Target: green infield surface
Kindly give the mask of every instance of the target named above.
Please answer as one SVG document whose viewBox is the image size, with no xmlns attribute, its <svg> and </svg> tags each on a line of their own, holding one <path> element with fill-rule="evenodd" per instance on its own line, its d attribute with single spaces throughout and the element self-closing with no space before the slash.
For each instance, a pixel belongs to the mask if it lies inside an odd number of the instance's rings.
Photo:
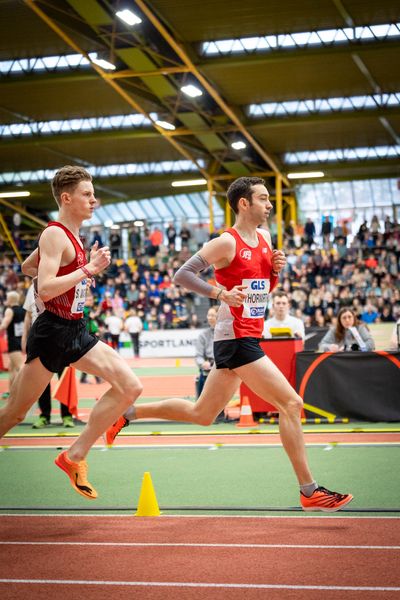
<svg viewBox="0 0 400 600">
<path fill-rule="evenodd" d="M 237 514 L 266 513 L 278 514 L 299 509 L 298 486 L 283 448 L 278 446 L 234 447 L 212 444 L 208 447 L 199 448 L 184 444 L 180 448 L 160 447 L 133 448 L 129 447 L 93 448 L 88 457 L 89 479 L 99 493 L 97 501 L 88 501 L 73 490 L 66 475 L 54 465 L 54 460 L 61 447 L 47 448 L 8 448 L 0 452 L 0 471 L 1 475 L 0 512 L 33 511 L 104 511 L 134 513 L 138 502 L 144 472 L 150 473 L 159 506 L 164 514 Z M 400 480 L 398 466 L 400 459 L 400 445 L 383 446 L 379 445 L 323 445 L 307 448 L 311 467 L 319 483 L 336 491 L 351 492 L 355 498 L 346 510 L 346 514 L 363 513 L 384 513 L 388 515 L 400 512 Z"/>
</svg>

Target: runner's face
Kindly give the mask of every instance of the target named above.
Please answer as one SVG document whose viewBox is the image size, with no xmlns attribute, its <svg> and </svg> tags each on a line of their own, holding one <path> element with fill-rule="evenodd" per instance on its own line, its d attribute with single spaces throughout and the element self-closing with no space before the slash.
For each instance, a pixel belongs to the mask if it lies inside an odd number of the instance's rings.
<svg viewBox="0 0 400 600">
<path fill-rule="evenodd" d="M 76 187 L 73 192 L 69 194 L 71 200 L 71 204 L 76 212 L 80 215 L 82 219 L 89 219 L 92 217 L 94 209 L 97 203 L 94 193 L 93 185 L 91 181 L 83 180 Z"/>
<path fill-rule="evenodd" d="M 265 223 L 269 217 L 270 213 L 272 209 L 272 205 L 269 199 L 269 195 L 268 191 L 264 185 L 260 184 L 255 184 L 257 185 L 252 186 L 253 191 L 252 196 L 252 204 L 250 208 L 252 213 L 259 224 Z"/>
</svg>

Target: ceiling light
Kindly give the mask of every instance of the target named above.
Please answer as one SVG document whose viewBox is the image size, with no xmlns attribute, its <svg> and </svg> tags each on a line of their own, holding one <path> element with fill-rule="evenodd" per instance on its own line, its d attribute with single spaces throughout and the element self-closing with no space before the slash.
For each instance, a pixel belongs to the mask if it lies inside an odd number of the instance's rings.
<svg viewBox="0 0 400 600">
<path fill-rule="evenodd" d="M 317 178 L 323 177 L 325 176 L 324 172 L 320 171 L 311 171 L 309 172 L 300 172 L 288 173 L 287 175 L 288 179 L 298 179 Z"/>
<path fill-rule="evenodd" d="M 111 220 L 108 220 L 104 221 L 104 226 L 107 228 L 111 228 L 113 225 L 113 221 Z"/>
<path fill-rule="evenodd" d="M 142 23 L 142 19 L 136 15 L 136 14 L 131 11 L 127 9 L 119 11 L 116 12 L 116 16 L 127 24 L 131 26 Z"/>
<path fill-rule="evenodd" d="M 176 129 L 175 125 L 166 121 L 160 120 L 155 121 L 155 123 L 160 127 L 167 130 L 174 130 Z"/>
<path fill-rule="evenodd" d="M 141 220 L 135 220 L 133 224 L 133 225 L 137 227 L 141 227 L 144 226 L 144 222 Z"/>
<path fill-rule="evenodd" d="M 181 91 L 187 95 L 194 98 L 202 95 L 203 93 L 200 89 L 195 86 L 191 84 L 190 85 L 186 85 L 182 87 L 181 86 Z"/>
<path fill-rule="evenodd" d="M 13 192 L 9 191 L 11 192 L 1 192 L 0 194 L 0 198 L 12 198 L 25 197 L 30 196 L 30 192 L 28 191 L 17 191 Z"/>
<path fill-rule="evenodd" d="M 242 141 L 236 141 L 231 144 L 231 147 L 236 150 L 240 150 L 245 148 L 247 147 L 245 143 Z"/>
<path fill-rule="evenodd" d="M 96 53 L 89 53 L 89 57 L 91 61 L 92 62 L 98 66 L 105 70 L 115 70 L 116 66 L 108 61 L 104 59 L 98 58 L 98 54 Z"/>
<path fill-rule="evenodd" d="M 193 180 L 188 180 L 174 181 L 171 183 L 172 187 L 184 187 L 189 186 L 206 185 L 208 180 L 204 179 L 191 179 Z"/>
</svg>

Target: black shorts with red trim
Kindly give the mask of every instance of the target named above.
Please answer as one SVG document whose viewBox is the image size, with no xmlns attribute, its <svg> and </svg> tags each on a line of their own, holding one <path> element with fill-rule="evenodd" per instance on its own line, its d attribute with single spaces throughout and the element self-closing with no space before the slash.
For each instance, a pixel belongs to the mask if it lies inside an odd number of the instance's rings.
<svg viewBox="0 0 400 600">
<path fill-rule="evenodd" d="M 244 337 L 235 339 L 218 341 L 214 342 L 214 356 L 215 364 L 217 369 L 224 369 L 222 368 L 234 369 L 245 365 L 255 361 L 265 356 L 265 354 L 259 344 L 259 338 L 251 337 Z"/>
<path fill-rule="evenodd" d="M 26 364 L 37 358 L 39 358 L 44 367 L 51 372 L 60 372 L 66 367 L 82 358 L 89 350 L 97 344 L 99 338 L 88 332 L 86 325 L 86 320 L 82 318 L 75 320 L 70 320 L 64 319 L 48 311 L 44 311 L 36 320 L 33 324 L 30 330 L 27 342 L 27 353 Z"/>
</svg>

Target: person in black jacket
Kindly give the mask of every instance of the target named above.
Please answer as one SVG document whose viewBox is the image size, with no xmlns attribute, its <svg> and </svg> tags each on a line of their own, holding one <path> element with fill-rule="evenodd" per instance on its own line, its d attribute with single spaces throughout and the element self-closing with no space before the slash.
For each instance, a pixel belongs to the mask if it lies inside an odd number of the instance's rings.
<svg viewBox="0 0 400 600">
<path fill-rule="evenodd" d="M 0 331 L 7 330 L 9 362 L 9 387 L 10 389 L 15 378 L 23 363 L 23 358 L 21 350 L 21 342 L 24 324 L 25 310 L 22 308 L 19 293 L 15 291 L 9 291 L 6 296 L 6 308 L 0 327 Z"/>
</svg>

